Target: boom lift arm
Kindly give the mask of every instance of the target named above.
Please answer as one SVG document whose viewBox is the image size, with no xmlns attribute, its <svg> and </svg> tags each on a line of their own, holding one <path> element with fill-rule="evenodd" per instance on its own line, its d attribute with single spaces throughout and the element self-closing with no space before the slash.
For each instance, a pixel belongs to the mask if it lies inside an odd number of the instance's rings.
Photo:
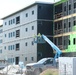
<svg viewBox="0 0 76 75">
<path fill-rule="evenodd" d="M 44 35 L 42 35 L 43 39 L 53 48 L 56 52 L 54 59 L 58 58 L 58 56 L 59 58 L 61 53 L 62 53 L 60 49 L 51 41 Z"/>
<path fill-rule="evenodd" d="M 55 60 L 56 58 L 60 57 L 61 53 L 62 53 L 60 49 L 50 40 L 44 35 L 42 34 L 42 35 L 37 37 L 40 39 L 38 40 L 42 39 L 48 43 L 56 52 L 55 56 L 54 57 Z M 37 42 L 38 38 L 36 41 L 35 39 L 35 43 L 39 43 Z M 40 41 L 40 43 L 41 43 L 41 42 Z"/>
</svg>

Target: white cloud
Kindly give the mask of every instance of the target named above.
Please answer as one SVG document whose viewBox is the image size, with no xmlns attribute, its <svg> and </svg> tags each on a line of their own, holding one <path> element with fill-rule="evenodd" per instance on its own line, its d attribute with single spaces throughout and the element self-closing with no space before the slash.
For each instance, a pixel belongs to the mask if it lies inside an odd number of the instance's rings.
<svg viewBox="0 0 76 75">
<path fill-rule="evenodd" d="M 54 2 L 54 0 L 5 0 L 0 0 L 0 18 L 4 17 L 8 15 L 21 9 L 27 6 L 36 1 L 48 2 L 52 3 L 50 2 Z M 57 0 L 55 0 L 55 1 L 59 1 Z"/>
</svg>

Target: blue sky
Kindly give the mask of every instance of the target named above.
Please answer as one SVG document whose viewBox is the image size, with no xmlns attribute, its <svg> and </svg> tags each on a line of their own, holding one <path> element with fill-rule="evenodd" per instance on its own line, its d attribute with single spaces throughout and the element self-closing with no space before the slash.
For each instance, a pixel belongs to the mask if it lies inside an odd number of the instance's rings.
<svg viewBox="0 0 76 75">
<path fill-rule="evenodd" d="M 50 2 L 50 3 L 54 2 L 54 0 L 0 0 L 0 18 L 4 17 L 8 15 L 21 9 L 37 1 L 46 2 Z M 3 21 L 0 21 L 0 25 L 2 22 Z M 59 1 L 60 0 L 55 0 L 55 1 Z"/>
</svg>

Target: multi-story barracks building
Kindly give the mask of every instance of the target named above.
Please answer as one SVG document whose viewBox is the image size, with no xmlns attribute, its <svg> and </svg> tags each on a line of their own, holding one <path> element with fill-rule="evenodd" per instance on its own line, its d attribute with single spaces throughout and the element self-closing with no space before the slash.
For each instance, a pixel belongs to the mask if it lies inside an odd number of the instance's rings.
<svg viewBox="0 0 76 75">
<path fill-rule="evenodd" d="M 2 56 L 0 58 L 1 58 L 5 59 L 7 56 L 8 61 L 10 64 L 15 62 L 17 64 L 20 62 L 18 61 L 23 61 L 26 65 L 26 63 L 35 62 L 42 58 L 47 57 L 52 57 L 53 55 L 53 51 L 52 49 L 47 43 L 43 44 L 38 44 L 33 42 L 34 36 L 34 35 L 38 35 L 38 33 L 44 34 L 47 35 L 53 35 L 53 4 L 47 3 L 43 3 L 37 2 L 33 4 L 16 12 L 9 15 L 1 19 L 3 19 L 3 45 L 2 54 L 1 52 Z M 52 37 L 49 39 L 53 41 L 53 37 Z"/>
<path fill-rule="evenodd" d="M 47 57 L 54 57 L 54 53 L 53 50 L 49 44 L 47 43 L 42 44 L 34 43 L 33 42 L 34 35 L 37 35 L 39 33 L 46 35 L 52 36 L 54 37 L 47 37 L 57 45 L 55 46 L 58 46 L 62 52 L 62 56 L 76 56 L 76 0 L 62 0 L 58 2 L 53 4 L 47 3 L 43 3 L 37 2 L 29 6 L 18 11 L 7 16 L 3 18 L 3 26 L 0 27 L 3 29 L 0 35 L 2 36 L 2 38 L 0 37 L 1 42 L 0 49 L 0 58 L 5 59 L 6 56 L 7 58 L 9 63 L 14 63 L 14 61 L 17 65 L 19 61 L 23 61 L 26 65 L 26 63 L 35 62 L 42 58 Z"/>
</svg>

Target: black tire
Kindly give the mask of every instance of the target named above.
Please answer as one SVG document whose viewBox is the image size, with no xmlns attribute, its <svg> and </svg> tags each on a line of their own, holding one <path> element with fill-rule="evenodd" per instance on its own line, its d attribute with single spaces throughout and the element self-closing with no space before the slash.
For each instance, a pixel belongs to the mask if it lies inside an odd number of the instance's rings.
<svg viewBox="0 0 76 75">
<path fill-rule="evenodd" d="M 34 75 L 41 75 L 39 74 L 43 71 L 42 70 L 41 68 L 37 68 L 36 70 L 35 68 Z"/>
<path fill-rule="evenodd" d="M 40 73 L 43 71 L 41 70 L 43 69 L 39 68 Z"/>
</svg>

